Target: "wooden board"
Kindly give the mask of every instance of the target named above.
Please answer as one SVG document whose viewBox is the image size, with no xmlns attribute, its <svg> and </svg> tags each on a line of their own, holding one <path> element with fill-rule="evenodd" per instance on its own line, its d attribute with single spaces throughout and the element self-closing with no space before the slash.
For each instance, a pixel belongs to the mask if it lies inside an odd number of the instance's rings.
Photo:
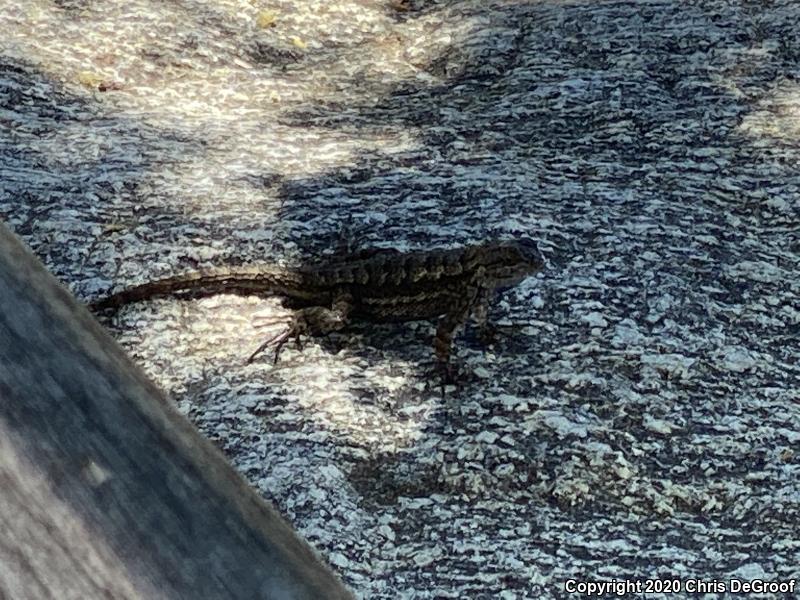
<svg viewBox="0 0 800 600">
<path fill-rule="evenodd" d="M 350 594 L 281 517 L 249 488 L 220 454 L 169 403 L 89 314 L 6 228 L 0 225 L 0 597 L 23 598 L 350 598 Z"/>
</svg>

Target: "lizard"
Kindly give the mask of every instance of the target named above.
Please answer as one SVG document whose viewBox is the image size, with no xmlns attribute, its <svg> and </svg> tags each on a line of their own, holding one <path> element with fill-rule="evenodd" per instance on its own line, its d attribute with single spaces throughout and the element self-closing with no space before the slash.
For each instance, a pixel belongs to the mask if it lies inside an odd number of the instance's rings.
<svg viewBox="0 0 800 600">
<path fill-rule="evenodd" d="M 542 269 L 544 264 L 536 243 L 528 238 L 510 241 L 487 242 L 460 248 L 405 252 L 381 249 L 341 255 L 327 261 L 294 268 L 254 265 L 199 270 L 142 284 L 118 291 L 90 303 L 89 308 L 97 312 L 144 300 L 167 297 L 198 298 L 222 293 L 263 296 L 284 295 L 297 308 L 284 331 L 264 342 L 248 359 L 249 364 L 270 345 L 275 347 L 274 362 L 278 361 L 281 348 L 291 338 L 300 346 L 301 335 L 323 335 L 343 329 L 354 319 L 378 322 L 392 322 L 439 319 L 433 344 L 437 364 L 447 380 L 453 378 L 449 360 L 453 337 L 471 316 L 478 323 L 482 334 L 489 333 L 488 310 L 496 291 L 513 286 Z"/>
</svg>

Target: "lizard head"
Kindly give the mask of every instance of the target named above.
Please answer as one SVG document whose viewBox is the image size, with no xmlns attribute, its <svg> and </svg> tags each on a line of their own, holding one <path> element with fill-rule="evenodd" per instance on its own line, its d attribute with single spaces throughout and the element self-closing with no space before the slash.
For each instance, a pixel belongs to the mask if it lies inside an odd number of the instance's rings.
<svg viewBox="0 0 800 600">
<path fill-rule="evenodd" d="M 483 267 L 486 278 L 495 282 L 499 287 L 512 286 L 517 284 L 527 277 L 541 270 L 544 266 L 544 261 L 535 241 L 529 238 L 521 238 L 513 241 L 495 242 L 476 247 L 476 251 L 480 254 L 480 262 Z"/>
</svg>

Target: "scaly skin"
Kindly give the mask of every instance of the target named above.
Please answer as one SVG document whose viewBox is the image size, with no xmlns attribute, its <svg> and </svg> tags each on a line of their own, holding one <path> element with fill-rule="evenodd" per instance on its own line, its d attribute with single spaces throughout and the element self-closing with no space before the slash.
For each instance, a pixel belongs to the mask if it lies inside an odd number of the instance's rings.
<svg viewBox="0 0 800 600">
<path fill-rule="evenodd" d="M 288 269 L 265 266 L 247 266 L 197 271 L 147 283 L 120 291 L 90 304 L 95 311 L 119 307 L 129 303 L 163 297 L 197 298 L 223 293 L 265 296 L 279 295 L 287 297 L 303 307 L 296 312 L 287 330 L 266 343 L 251 356 L 250 360 L 269 345 L 276 345 L 275 361 L 283 344 L 290 338 L 298 339 L 300 335 L 320 335 L 343 329 L 353 319 L 376 321 L 408 321 L 440 318 L 433 349 L 441 366 L 447 372 L 453 335 L 473 315 L 484 329 L 488 307 L 497 289 L 513 286 L 542 269 L 543 262 L 535 243 L 529 240 L 492 242 L 455 249 L 441 249 L 406 253 L 380 250 L 346 255 L 325 263 Z"/>
</svg>

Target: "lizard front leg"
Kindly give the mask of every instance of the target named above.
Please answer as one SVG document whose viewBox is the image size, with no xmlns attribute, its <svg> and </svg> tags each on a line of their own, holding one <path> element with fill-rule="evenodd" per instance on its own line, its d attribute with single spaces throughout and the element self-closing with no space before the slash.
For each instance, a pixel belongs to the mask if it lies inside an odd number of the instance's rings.
<svg viewBox="0 0 800 600">
<path fill-rule="evenodd" d="M 467 320 L 479 296 L 479 289 L 470 289 L 439 321 L 433 345 L 439 369 L 442 373 L 445 382 L 451 382 L 454 378 L 454 372 L 449 362 L 452 345 L 452 340 L 458 330 Z"/>
<path fill-rule="evenodd" d="M 483 344 L 487 345 L 494 341 L 496 333 L 496 328 L 488 321 L 489 306 L 493 296 L 493 289 L 489 288 L 479 288 L 472 310 L 472 318 L 478 329 L 478 338 Z"/>
<path fill-rule="evenodd" d="M 250 364 L 262 352 L 270 346 L 275 345 L 274 363 L 277 363 L 280 352 L 289 339 L 294 339 L 299 348 L 301 335 L 319 336 L 343 329 L 349 323 L 349 314 L 352 309 L 352 299 L 349 294 L 342 293 L 336 296 L 331 308 L 320 306 L 309 307 L 299 310 L 294 313 L 287 329 L 266 341 L 253 352 L 246 362 Z"/>
</svg>

